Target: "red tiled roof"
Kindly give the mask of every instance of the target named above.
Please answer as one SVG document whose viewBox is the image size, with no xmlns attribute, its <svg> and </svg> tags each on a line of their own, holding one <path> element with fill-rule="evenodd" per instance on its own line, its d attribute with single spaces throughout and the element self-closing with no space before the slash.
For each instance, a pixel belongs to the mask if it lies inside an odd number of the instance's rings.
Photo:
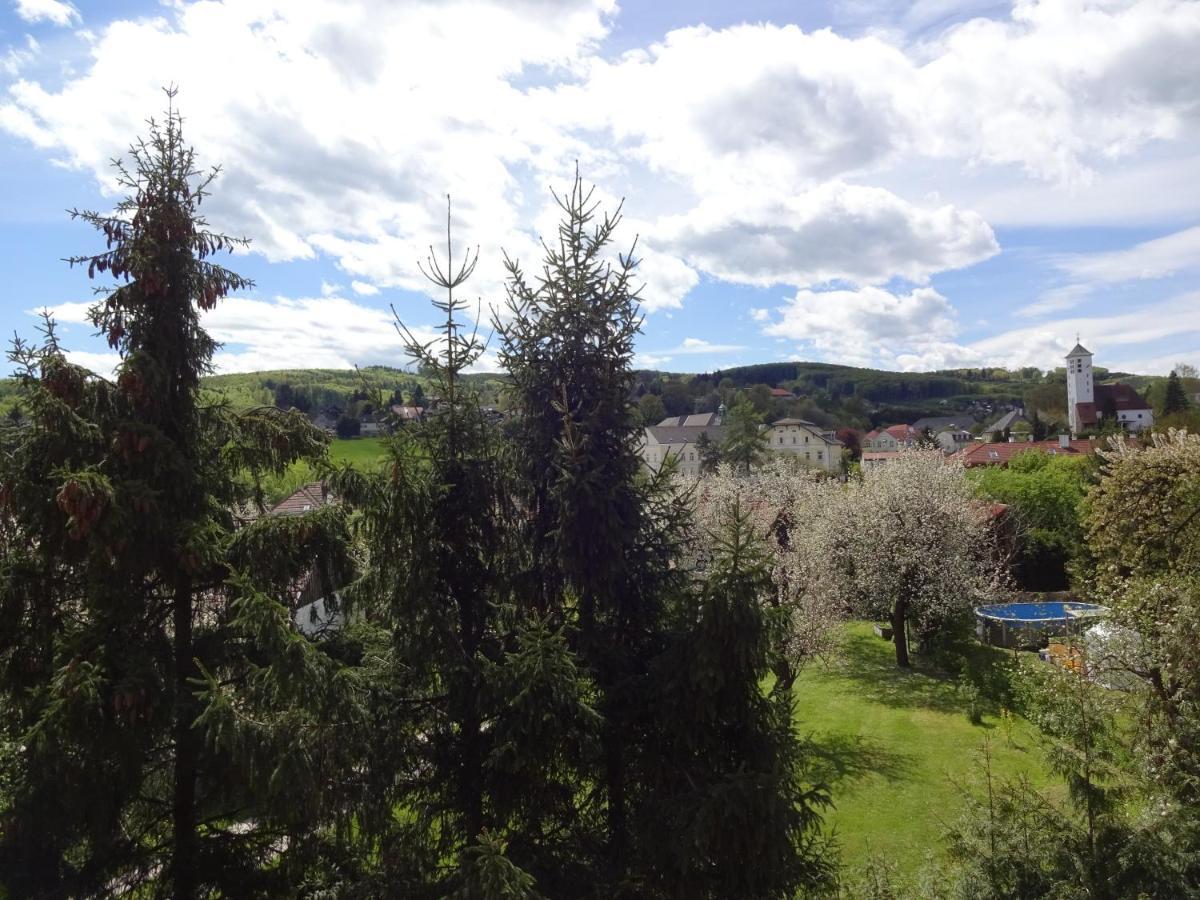
<svg viewBox="0 0 1200 900">
<path fill-rule="evenodd" d="M 770 395 L 773 397 L 790 397 L 794 396 L 792 392 L 781 388 L 770 388 Z"/>
<path fill-rule="evenodd" d="M 1149 410 L 1150 406 L 1133 387 L 1123 383 L 1096 385 L 1094 389 L 1094 401 L 1077 403 L 1076 409 L 1081 425 L 1095 425 L 1108 402 L 1118 411 Z"/>
<path fill-rule="evenodd" d="M 1094 440 L 1081 439 L 1069 441 L 1069 447 L 1061 448 L 1059 440 L 1035 441 L 1020 441 L 996 443 L 982 443 L 963 451 L 962 461 L 966 467 L 986 465 L 1007 465 L 1012 458 L 1020 453 L 1032 450 L 1054 455 L 1082 456 L 1094 452 L 1096 445 Z"/>
</svg>

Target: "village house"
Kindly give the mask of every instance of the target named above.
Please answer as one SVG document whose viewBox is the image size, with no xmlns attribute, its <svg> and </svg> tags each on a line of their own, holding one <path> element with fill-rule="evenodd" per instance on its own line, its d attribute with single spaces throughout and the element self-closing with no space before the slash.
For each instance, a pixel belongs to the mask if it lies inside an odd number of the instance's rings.
<svg viewBox="0 0 1200 900">
<path fill-rule="evenodd" d="M 862 447 L 864 451 L 896 451 L 904 447 L 913 447 L 921 436 L 918 430 L 909 425 L 900 424 L 890 426 L 886 428 L 873 430 L 863 438 Z"/>
<path fill-rule="evenodd" d="M 658 469 L 670 455 L 677 461 L 678 471 L 682 475 L 695 477 L 700 474 L 701 460 L 695 444 L 701 435 L 707 435 L 708 440 L 718 447 L 725 438 L 725 408 L 723 404 L 716 413 L 705 413 L 664 418 L 658 425 L 645 427 L 641 450 L 644 463 L 654 469 Z"/>
<path fill-rule="evenodd" d="M 298 631 L 309 637 L 317 637 L 340 628 L 344 622 L 340 606 L 340 594 L 330 573 L 321 565 L 314 566 L 292 586 L 287 605 L 293 610 L 292 617 Z M 313 481 L 302 486 L 267 511 L 267 516 L 298 516 L 307 514 L 338 501 L 324 481 Z"/>
<path fill-rule="evenodd" d="M 1123 383 L 1095 385 L 1092 364 L 1093 354 L 1078 343 L 1067 356 L 1067 392 L 1069 425 L 1073 435 L 1098 427 L 1101 418 L 1113 415 L 1126 431 L 1135 433 L 1153 427 L 1154 419 L 1149 403 L 1131 386 Z"/>
<path fill-rule="evenodd" d="M 979 443 L 964 452 L 962 458 L 964 466 L 969 468 L 983 466 L 1006 466 L 1016 455 L 1026 452 L 1039 452 L 1054 456 L 1082 457 L 1095 452 L 1097 445 L 1096 440 L 1086 439 L 1072 439 L 1066 435 L 1061 435 L 1057 439 L 1040 441 L 1016 441 L 992 443 Z"/>
<path fill-rule="evenodd" d="M 792 454 L 802 459 L 808 465 L 830 472 L 840 471 L 843 444 L 830 432 L 821 430 L 814 423 L 798 418 L 783 418 L 768 425 L 769 447 L 770 451 Z"/>
<path fill-rule="evenodd" d="M 723 443 L 726 431 L 724 405 L 716 412 L 664 418 L 658 425 L 645 427 L 641 451 L 646 466 L 657 469 L 669 456 L 676 459 L 679 473 L 686 476 L 699 476 L 703 460 L 696 444 L 702 434 L 717 448 Z M 784 418 L 765 426 L 768 450 L 795 456 L 807 465 L 830 472 L 840 471 L 843 446 L 831 432 L 822 430 L 812 422 L 796 418 Z"/>
<path fill-rule="evenodd" d="M 1032 434 L 1032 424 L 1026 416 L 1024 408 L 1016 407 L 984 427 L 982 432 L 985 437 L 997 434 L 1002 435 L 1007 431 L 1010 437 L 1016 435 L 1019 439 Z"/>
</svg>

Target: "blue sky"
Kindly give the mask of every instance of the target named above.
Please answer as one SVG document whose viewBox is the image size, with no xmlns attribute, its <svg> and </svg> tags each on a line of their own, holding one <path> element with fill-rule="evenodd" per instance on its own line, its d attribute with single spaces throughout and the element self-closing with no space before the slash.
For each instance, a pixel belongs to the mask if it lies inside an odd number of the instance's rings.
<svg viewBox="0 0 1200 900">
<path fill-rule="evenodd" d="M 1164 373 L 1176 362 L 1200 363 L 1200 7 L 1194 0 L 864 0 L 616 3 L 611 0 L 450 0 L 424 3 L 251 0 L 145 3 L 0 0 L 0 263 L 6 275 L 0 326 L 30 337 L 38 308 L 51 308 L 78 360 L 102 370 L 114 361 L 85 321 L 91 285 L 60 258 L 96 246 L 95 236 L 65 217 L 68 206 L 105 208 L 114 198 L 109 164 L 162 108 L 161 85 L 176 83 L 189 137 L 204 161 L 224 167 L 208 212 L 215 225 L 253 239 L 252 251 L 233 261 L 258 287 L 207 316 L 206 325 L 225 345 L 216 363 L 223 370 L 404 362 L 388 304 L 418 329 L 432 322 L 415 263 L 443 228 L 445 194 L 454 196 L 456 235 L 483 252 L 473 287 L 485 306 L 504 299 L 503 250 L 535 267 L 540 234 L 551 234 L 556 220 L 548 186 L 567 187 L 576 162 L 607 204 L 626 198 L 622 245 L 639 235 L 646 316 L 639 363 L 684 372 L 792 358 L 915 370 L 984 365 L 1057 365 L 1078 334 L 1101 366 Z"/>
</svg>

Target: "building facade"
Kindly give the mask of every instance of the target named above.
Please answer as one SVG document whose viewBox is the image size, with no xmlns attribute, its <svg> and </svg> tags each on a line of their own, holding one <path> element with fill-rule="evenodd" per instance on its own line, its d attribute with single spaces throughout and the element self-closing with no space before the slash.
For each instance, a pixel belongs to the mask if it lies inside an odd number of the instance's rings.
<svg viewBox="0 0 1200 900">
<path fill-rule="evenodd" d="M 774 422 L 768 427 L 769 449 L 774 452 L 790 454 L 795 456 L 807 465 L 829 472 L 840 472 L 843 444 L 829 432 L 823 431 L 813 423 L 799 418 L 784 418 Z"/>
<path fill-rule="evenodd" d="M 1104 416 L 1113 416 L 1126 431 L 1137 433 L 1154 425 L 1153 413 L 1149 404 L 1132 386 L 1122 383 L 1095 385 L 1092 363 L 1093 354 L 1078 343 L 1067 356 L 1067 405 L 1070 430 L 1074 434 L 1096 427 Z"/>
</svg>

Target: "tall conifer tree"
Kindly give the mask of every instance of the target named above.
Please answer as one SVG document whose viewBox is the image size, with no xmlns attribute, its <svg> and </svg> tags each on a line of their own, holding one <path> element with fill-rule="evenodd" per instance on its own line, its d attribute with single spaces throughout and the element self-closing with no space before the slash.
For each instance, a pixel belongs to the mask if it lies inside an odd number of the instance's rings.
<svg viewBox="0 0 1200 900">
<path fill-rule="evenodd" d="M 390 439 L 387 467 L 375 475 L 344 471 L 334 482 L 356 509 L 371 562 L 351 592 L 379 624 L 380 648 L 371 675 L 378 717 L 361 774 L 366 784 L 362 826 L 371 851 L 360 860 L 370 896 L 536 896 L 568 896 L 587 881 L 585 842 L 575 800 L 586 758 L 594 753 L 595 713 L 590 709 L 587 684 L 567 649 L 560 626 L 535 612 L 518 588 L 527 566 L 509 456 L 497 429 L 481 413 L 479 399 L 461 377 L 485 347 L 462 323 L 468 309 L 460 294 L 477 258 L 468 253 L 456 261 L 447 218 L 446 257 L 440 262 L 432 251 L 423 268 L 446 298 L 433 301 L 444 318 L 439 339 L 425 344 L 399 323 L 410 356 L 435 383 L 443 402 L 436 414 Z"/>
<path fill-rule="evenodd" d="M 121 357 L 115 383 L 68 363 L 48 320 L 42 346 L 14 346 L 29 425 L 5 431 L 0 478 L 5 541 L 0 566 L 0 610 L 8 625 L 0 638 L 6 726 L 23 747 L 9 808 L 0 811 L 0 882 L 12 896 L 102 896 L 154 882 L 154 893 L 182 898 L 268 889 L 289 871 L 289 860 L 324 814 L 320 767 L 337 749 L 320 724 L 329 715 L 352 719 L 346 695 L 329 685 L 334 663 L 295 632 L 283 598 L 316 564 L 336 577 L 345 564 L 340 513 L 334 508 L 286 522 L 266 519 L 239 530 L 239 513 L 262 501 L 256 476 L 324 453 L 324 438 L 298 414 L 269 409 L 237 414 L 199 390 L 215 347 L 199 316 L 250 282 L 211 261 L 212 256 L 241 242 L 210 230 L 198 210 L 213 176 L 199 173 L 174 106 L 131 151 L 132 167 L 116 166 L 128 195 L 111 214 L 73 212 L 104 235 L 105 250 L 69 260 L 117 283 L 100 291 L 90 319 Z"/>
<path fill-rule="evenodd" d="M 633 341 L 640 328 L 633 250 L 612 260 L 609 247 L 621 214 L 603 215 L 577 175 L 571 192 L 557 198 L 564 217 L 539 274 L 531 283 L 517 262 L 509 260 L 509 319 L 495 323 L 501 337 L 500 358 L 512 378 L 520 493 L 532 557 L 526 585 L 542 611 L 562 626 L 574 659 L 596 686 L 601 755 L 576 792 L 583 819 L 593 830 L 578 852 L 592 854 L 590 885 L 571 894 L 601 896 L 784 896 L 808 874 L 820 881 L 820 855 L 805 847 L 818 822 L 819 797 L 796 790 L 790 765 L 796 758 L 790 715 L 768 715 L 755 678 L 766 671 L 761 620 L 726 638 L 728 655 L 742 666 L 733 673 L 722 673 L 712 629 L 726 608 L 736 617 L 753 616 L 745 596 L 759 584 L 734 578 L 713 582 L 713 597 L 697 597 L 698 583 L 682 563 L 689 525 L 686 503 L 670 482 L 670 467 L 651 474 L 641 464 L 632 394 Z M 662 838 L 663 823 L 687 823 L 689 837 L 677 843 Z M 736 796 L 744 788 L 755 797 L 755 816 L 742 817 Z M 682 698 L 687 704 L 667 715 L 664 708 Z M 739 829 L 735 841 L 715 837 Z M 742 782 L 734 772 L 755 773 Z"/>
</svg>

